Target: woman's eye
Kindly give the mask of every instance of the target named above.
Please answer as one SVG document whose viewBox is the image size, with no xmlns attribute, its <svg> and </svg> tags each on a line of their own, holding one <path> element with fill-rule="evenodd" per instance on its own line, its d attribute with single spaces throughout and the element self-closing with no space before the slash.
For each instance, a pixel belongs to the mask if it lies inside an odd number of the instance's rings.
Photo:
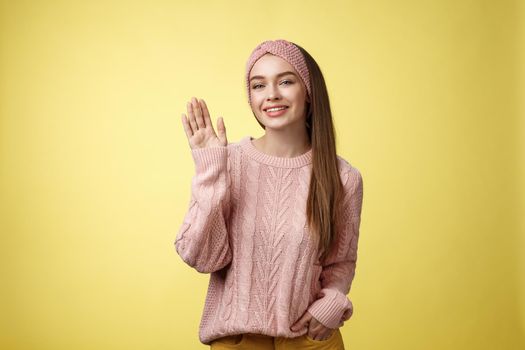
<svg viewBox="0 0 525 350">
<path fill-rule="evenodd" d="M 252 86 L 253 89 L 257 89 L 260 86 L 262 86 L 262 84 L 256 84 Z M 283 84 L 286 83 L 293 84 L 293 81 L 287 80 L 285 80 L 282 82 Z M 287 85 L 289 84 L 285 84 Z"/>
</svg>

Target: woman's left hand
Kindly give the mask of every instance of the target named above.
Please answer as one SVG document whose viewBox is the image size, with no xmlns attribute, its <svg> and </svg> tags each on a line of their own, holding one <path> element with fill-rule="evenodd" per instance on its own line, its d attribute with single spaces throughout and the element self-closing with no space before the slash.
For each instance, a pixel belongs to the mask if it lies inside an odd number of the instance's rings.
<svg viewBox="0 0 525 350">
<path fill-rule="evenodd" d="M 291 328 L 292 331 L 298 331 L 304 327 L 308 327 L 308 336 L 313 339 L 318 340 L 324 340 L 328 339 L 334 330 L 325 326 L 314 318 L 307 310 L 303 315 Z"/>
</svg>

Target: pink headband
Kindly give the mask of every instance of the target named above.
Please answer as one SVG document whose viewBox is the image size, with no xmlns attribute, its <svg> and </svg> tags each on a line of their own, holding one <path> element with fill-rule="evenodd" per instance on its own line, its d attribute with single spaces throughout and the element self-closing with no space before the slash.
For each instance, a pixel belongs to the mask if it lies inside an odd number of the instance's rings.
<svg viewBox="0 0 525 350">
<path fill-rule="evenodd" d="M 246 85 L 248 93 L 248 102 L 251 104 L 249 77 L 251 70 L 256 61 L 266 53 L 270 53 L 278 56 L 282 58 L 292 65 L 299 75 L 304 83 L 306 87 L 308 95 L 311 96 L 311 92 L 309 72 L 306 62 L 302 53 L 296 45 L 286 40 L 282 39 L 278 39 L 274 41 L 269 40 L 261 43 L 253 50 L 246 65 Z"/>
</svg>

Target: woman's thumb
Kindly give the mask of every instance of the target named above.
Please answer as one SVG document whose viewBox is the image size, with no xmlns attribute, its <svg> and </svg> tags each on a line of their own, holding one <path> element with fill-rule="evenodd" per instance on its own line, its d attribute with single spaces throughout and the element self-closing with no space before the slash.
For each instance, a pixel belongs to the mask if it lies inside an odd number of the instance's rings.
<svg viewBox="0 0 525 350">
<path fill-rule="evenodd" d="M 306 311 L 301 318 L 293 325 L 289 328 L 293 331 L 297 331 L 305 327 L 309 320 L 309 315 Z"/>
<path fill-rule="evenodd" d="M 218 118 L 217 123 L 218 137 L 221 142 L 223 142 L 224 146 L 228 144 L 226 134 L 226 129 L 224 124 L 224 120 L 221 115 L 221 117 Z"/>
</svg>

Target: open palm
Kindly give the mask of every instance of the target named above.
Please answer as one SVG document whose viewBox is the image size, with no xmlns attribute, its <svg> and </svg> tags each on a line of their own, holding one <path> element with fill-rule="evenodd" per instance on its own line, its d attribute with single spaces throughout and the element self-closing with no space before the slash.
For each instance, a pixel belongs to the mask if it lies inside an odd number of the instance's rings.
<svg viewBox="0 0 525 350">
<path fill-rule="evenodd" d="M 187 102 L 187 108 L 188 118 L 182 113 L 182 122 L 191 149 L 214 147 L 227 146 L 228 142 L 227 141 L 225 125 L 222 117 L 217 118 L 217 128 L 218 134 L 216 134 L 212 124 L 207 106 L 203 99 L 198 99 L 193 96 L 191 102 Z"/>
</svg>

